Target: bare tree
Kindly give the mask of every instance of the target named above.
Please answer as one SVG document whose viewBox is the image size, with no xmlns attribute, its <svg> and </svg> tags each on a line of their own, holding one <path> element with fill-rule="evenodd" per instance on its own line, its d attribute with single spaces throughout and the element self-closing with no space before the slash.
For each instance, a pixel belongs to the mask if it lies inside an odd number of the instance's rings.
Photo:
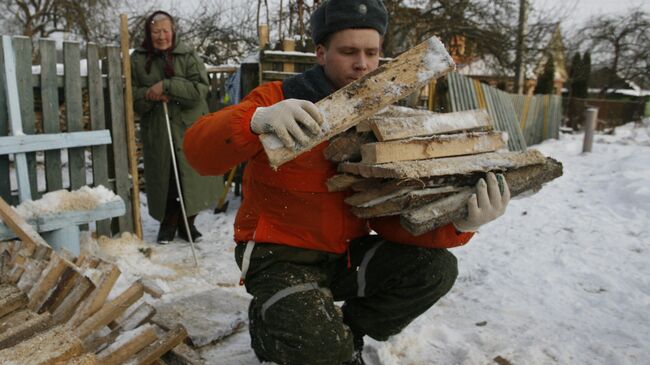
<svg viewBox="0 0 650 365">
<path fill-rule="evenodd" d="M 633 9 L 622 15 L 605 15 L 592 18 L 580 32 L 583 42 L 582 48 L 590 50 L 594 64 L 609 68 L 609 78 L 600 93 L 603 98 L 606 94 L 608 89 L 612 87 L 617 77 L 627 80 L 631 80 L 650 88 L 650 14 L 640 9 Z"/>
<path fill-rule="evenodd" d="M 117 19 L 116 9 L 122 1 L 104 0 L 74 1 L 70 0 L 5 0 L 0 3 L 0 17 L 7 29 L 29 37 L 47 37 L 53 33 L 58 32 L 73 33 L 79 35 L 85 40 L 94 40 L 103 39 L 104 35 L 109 33 L 110 23 L 106 21 L 111 18 Z"/>
</svg>

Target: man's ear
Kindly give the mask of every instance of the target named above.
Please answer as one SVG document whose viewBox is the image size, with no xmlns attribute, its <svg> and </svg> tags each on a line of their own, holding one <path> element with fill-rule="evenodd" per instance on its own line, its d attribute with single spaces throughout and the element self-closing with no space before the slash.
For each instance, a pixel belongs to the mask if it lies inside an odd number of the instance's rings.
<svg viewBox="0 0 650 365">
<path fill-rule="evenodd" d="M 319 43 L 316 47 L 316 59 L 318 64 L 322 66 L 326 65 L 325 64 L 325 57 L 326 49 L 324 45 L 320 44 Z"/>
</svg>

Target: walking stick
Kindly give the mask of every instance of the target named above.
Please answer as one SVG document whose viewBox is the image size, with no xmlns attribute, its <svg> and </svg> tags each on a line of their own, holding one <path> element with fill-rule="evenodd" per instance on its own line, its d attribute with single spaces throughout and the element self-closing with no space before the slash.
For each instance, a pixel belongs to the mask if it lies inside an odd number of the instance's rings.
<svg viewBox="0 0 650 365">
<path fill-rule="evenodd" d="M 180 181 L 178 173 L 176 157 L 175 150 L 173 142 L 171 129 L 168 110 L 167 103 L 163 101 L 163 105 L 166 121 L 166 125 L 168 134 L 172 160 L 174 175 L 179 199 L 185 228 L 187 233 L 191 248 L 194 260 L 195 266 L 198 267 L 198 262 L 196 254 L 193 240 L 188 223 Z"/>
</svg>

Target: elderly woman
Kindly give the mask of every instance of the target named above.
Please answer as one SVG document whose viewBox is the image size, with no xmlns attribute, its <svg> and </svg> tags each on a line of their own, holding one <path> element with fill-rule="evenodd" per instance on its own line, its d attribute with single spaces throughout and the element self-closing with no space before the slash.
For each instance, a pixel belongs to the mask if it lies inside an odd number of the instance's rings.
<svg viewBox="0 0 650 365">
<path fill-rule="evenodd" d="M 205 66 L 195 52 L 178 39 L 174 21 L 171 15 L 162 11 L 156 11 L 146 19 L 144 40 L 139 48 L 134 51 L 131 57 L 133 71 L 134 109 L 140 117 L 141 135 L 143 143 L 147 201 L 150 215 L 161 223 L 156 240 L 163 245 L 174 239 L 177 231 L 182 239 L 190 240 L 183 222 L 171 157 L 165 113 L 163 103 L 167 103 L 174 147 L 176 155 L 179 176 L 192 239 L 196 242 L 202 235 L 195 227 L 194 220 L 199 211 L 206 208 L 215 201 L 223 182 L 214 177 L 202 177 L 187 163 L 182 147 L 186 129 L 193 124 L 196 119 L 208 112 L 206 97 L 209 85 Z"/>
</svg>

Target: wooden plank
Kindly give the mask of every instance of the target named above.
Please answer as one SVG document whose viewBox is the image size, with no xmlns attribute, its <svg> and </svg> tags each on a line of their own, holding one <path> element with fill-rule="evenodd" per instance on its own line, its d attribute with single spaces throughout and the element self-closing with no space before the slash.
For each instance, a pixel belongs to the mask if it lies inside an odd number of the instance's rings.
<svg viewBox="0 0 650 365">
<path fill-rule="evenodd" d="M 358 176 L 346 174 L 337 174 L 328 179 L 326 183 L 329 192 L 335 192 L 347 190 L 349 188 L 356 182 L 358 182 L 365 179 Z"/>
<path fill-rule="evenodd" d="M 138 327 L 144 323 L 149 321 L 156 313 L 155 308 L 148 303 L 144 302 L 138 306 L 135 310 L 127 315 L 125 313 L 121 316 L 122 318 L 118 317 L 115 321 L 119 327 L 125 331 L 129 331 Z"/>
<path fill-rule="evenodd" d="M 85 339 L 83 343 L 83 347 L 86 352 L 96 353 L 106 348 L 109 344 L 114 342 L 121 333 L 123 332 L 121 328 L 114 328 L 109 333 L 105 334 L 90 336 Z"/>
<path fill-rule="evenodd" d="M 41 96 L 42 106 L 43 128 L 44 133 L 60 133 L 58 89 L 56 83 L 56 66 L 57 60 L 56 56 L 55 41 L 47 39 L 40 39 L 39 44 L 41 72 Z M 55 191 L 63 188 L 61 161 L 61 153 L 57 150 L 50 150 L 45 152 L 45 171 L 47 191 Z"/>
<path fill-rule="evenodd" d="M 119 48 L 115 47 L 107 47 L 108 63 L 109 97 L 110 103 L 111 127 L 113 142 L 112 146 L 114 161 L 114 174 L 116 181 L 116 193 L 124 200 L 127 214 L 118 218 L 119 222 L 120 232 L 134 232 L 131 192 L 131 182 L 129 176 L 127 140 L 124 116 L 123 84 L 122 79 L 120 61 L 121 56 Z"/>
<path fill-rule="evenodd" d="M 13 346 L 29 338 L 35 334 L 43 331 L 50 327 L 51 323 L 51 316 L 48 312 L 42 314 L 38 314 L 26 321 L 14 327 L 3 333 L 0 333 L 0 349 L 5 349 Z M 4 358 L 1 355 L 0 358 Z"/>
<path fill-rule="evenodd" d="M 6 94 L 8 100 L 9 118 L 12 134 L 16 135 L 22 133 L 22 126 L 20 110 L 20 106 L 18 98 L 18 90 L 17 81 L 15 77 L 16 73 L 16 63 L 10 36 L 2 36 L 3 48 L 4 69 Z M 19 198 L 21 202 L 31 199 L 31 193 L 29 185 L 29 181 L 26 156 L 23 154 L 17 154 L 14 156 L 15 162 L 15 168 L 18 187 Z"/>
<path fill-rule="evenodd" d="M 16 327 L 26 322 L 38 315 L 30 310 L 26 308 L 21 308 L 10 313 L 0 318 L 0 334 L 5 332 L 12 328 Z M 26 306 L 26 300 L 25 303 Z"/>
<path fill-rule="evenodd" d="M 44 215 L 34 218 L 29 219 L 26 221 L 35 231 L 42 232 L 48 232 L 73 225 L 79 225 L 88 223 L 96 220 L 116 217 L 125 214 L 125 204 L 120 200 L 114 200 L 101 204 L 92 210 L 74 211 L 65 211 Z M 17 236 L 13 230 L 0 223 L 0 239 L 10 239 Z"/>
<path fill-rule="evenodd" d="M 414 92 L 426 84 L 429 80 L 440 77 L 455 68 L 454 63 L 441 42 L 437 38 L 433 37 L 399 56 L 389 63 L 380 67 L 357 81 L 346 86 L 316 104 L 319 108 L 325 120 L 323 128 L 324 132 L 310 143 L 295 150 L 285 148 L 276 136 L 269 134 L 261 135 L 260 139 L 269 158 L 271 166 L 277 167 L 326 140 L 354 126 L 360 121 L 369 117 L 382 108 Z"/>
<path fill-rule="evenodd" d="M 27 263 L 23 266 L 25 270 L 19 281 L 15 285 L 24 292 L 29 292 L 40 276 L 43 271 L 47 265 L 47 261 L 38 260 L 34 260 L 28 259 Z"/>
<path fill-rule="evenodd" d="M 87 44 L 88 89 L 91 129 L 96 131 L 106 129 L 104 106 L 104 96 L 103 92 L 101 71 L 99 65 L 98 46 L 92 42 Z M 102 185 L 110 189 L 108 173 L 108 167 L 107 146 L 102 145 L 92 146 L 92 159 L 93 185 L 97 186 Z M 110 236 L 111 232 L 110 223 L 110 219 L 98 221 L 96 222 L 97 235 L 106 235 Z"/>
<path fill-rule="evenodd" d="M 129 54 L 129 45 L 128 18 L 126 14 L 120 14 L 120 38 L 123 72 L 125 82 L 124 89 L 124 101 L 125 121 L 127 132 L 127 141 L 129 168 L 132 184 L 131 183 L 132 190 L 131 194 L 132 200 L 133 222 L 134 232 L 139 239 L 143 239 L 140 209 L 139 178 L 138 170 L 137 151 L 133 105 L 133 97 L 131 71 L 131 66 Z"/>
<path fill-rule="evenodd" d="M 352 213 L 357 217 L 366 219 L 369 218 L 396 215 L 408 209 L 413 209 L 420 206 L 445 197 L 458 192 L 461 188 L 450 186 L 446 187 L 440 187 L 419 189 L 410 191 L 405 190 L 405 194 L 395 194 L 392 196 L 388 196 L 375 199 L 375 200 L 359 206 L 351 207 Z"/>
<path fill-rule="evenodd" d="M 150 364 L 183 341 L 187 336 L 187 332 L 182 325 L 177 325 L 165 335 L 139 353 L 132 363 L 136 365 L 146 365 Z"/>
<path fill-rule="evenodd" d="M 15 311 L 25 307 L 27 303 L 27 296 L 23 292 L 12 286 L 15 290 L 15 292 L 9 293 L 4 293 L 0 298 L 0 318 Z"/>
<path fill-rule="evenodd" d="M 463 218 L 467 215 L 467 200 L 474 191 L 473 187 L 466 190 L 423 206 L 413 210 L 407 211 L 401 214 L 401 223 L 404 228 L 414 235 L 418 235 L 439 227 L 443 226 L 455 220 Z M 544 163 L 526 166 L 506 171 L 504 174 L 510 188 L 511 196 L 514 197 L 524 192 L 534 189 L 539 189 L 543 184 L 556 178 L 562 175 L 562 164 L 551 158 L 547 158 Z"/>
<path fill-rule="evenodd" d="M 67 41 L 63 43 L 65 91 L 65 104 L 67 128 L 68 132 L 74 132 L 83 131 L 82 93 L 80 71 L 80 46 L 78 42 L 71 42 Z M 68 164 L 70 180 L 70 189 L 75 190 L 86 185 L 85 156 L 85 148 L 72 148 L 68 150 Z"/>
<path fill-rule="evenodd" d="M 84 131 L 68 133 L 56 133 L 36 135 L 22 135 L 16 136 L 0 137 L 0 154 L 26 153 L 25 152 L 57 150 L 64 148 L 72 148 L 97 145 L 110 144 L 111 138 L 109 130 L 102 130 L 100 131 Z"/>
<path fill-rule="evenodd" d="M 144 292 L 142 284 L 140 282 L 136 281 L 124 292 L 110 302 L 105 305 L 98 311 L 85 321 L 75 330 L 75 334 L 80 338 L 84 338 L 102 327 L 107 325 L 116 318 L 135 302 L 142 297 Z"/>
<path fill-rule="evenodd" d="M 145 325 L 130 331 L 125 332 L 117 338 L 113 344 L 99 353 L 98 354 L 98 360 L 104 365 L 118 365 L 123 363 L 141 350 L 153 343 L 158 339 L 155 329 L 152 325 Z"/>
<path fill-rule="evenodd" d="M 32 40 L 28 37 L 17 36 L 12 38 L 17 62 L 16 67 L 16 76 L 20 106 L 20 113 L 22 117 L 22 132 L 29 135 L 36 134 L 36 121 L 34 109 L 34 89 L 31 84 L 32 72 L 32 61 L 33 53 Z M 27 153 L 26 158 L 32 199 L 39 199 L 42 195 L 38 190 L 38 181 L 36 153 Z"/>
<path fill-rule="evenodd" d="M 507 136 L 500 132 L 472 132 L 474 133 L 439 135 L 423 138 L 417 138 L 365 144 L 361 146 L 362 163 L 371 164 L 378 164 L 403 161 L 408 161 L 484 153 L 506 148 Z"/>
<path fill-rule="evenodd" d="M 0 217 L 4 223 L 6 225 L 22 240 L 24 245 L 30 246 L 33 248 L 40 246 L 50 247 L 37 232 L 4 201 L 4 199 L 0 198 Z"/>
<path fill-rule="evenodd" d="M 92 315 L 103 307 L 108 296 L 118 278 L 121 273 L 116 265 L 104 262 L 103 262 L 98 266 L 98 270 L 103 273 L 100 282 L 96 285 L 96 289 L 90 293 L 88 297 L 83 302 L 70 320 L 71 324 L 76 326 L 87 320 Z"/>
<path fill-rule="evenodd" d="M 545 158 L 539 151 L 531 149 L 523 152 L 496 152 L 477 155 L 463 156 L 415 161 L 404 161 L 396 163 L 376 164 L 350 163 L 339 163 L 339 172 L 348 173 L 365 177 L 394 178 L 402 179 L 413 178 L 420 178 L 451 175 L 459 175 L 496 170 L 512 169 L 524 166 L 544 163 Z"/>
<path fill-rule="evenodd" d="M 55 303 L 51 309 L 54 322 L 58 324 L 65 322 L 72 317 L 73 314 L 78 305 L 88 292 L 94 289 L 94 286 L 90 280 L 83 276 L 78 276 L 75 284 L 67 295 L 62 300 L 60 304 Z"/>
<path fill-rule="evenodd" d="M 488 130 L 492 128 L 489 114 L 483 110 L 474 110 L 452 113 L 436 113 L 430 112 L 426 114 L 407 117 L 396 117 L 374 118 L 370 119 L 370 125 L 378 141 L 382 142 L 387 141 L 417 137 L 429 136 L 436 134 L 445 134 L 463 131 L 467 131 Z"/>
<path fill-rule="evenodd" d="M 149 279 L 139 279 L 142 284 L 144 288 L 145 293 L 149 294 L 152 297 L 157 299 L 163 297 L 161 296 L 165 293 L 164 290 L 153 281 Z"/>
<path fill-rule="evenodd" d="M 202 359 L 200 354 L 194 349 L 183 342 L 181 342 L 175 347 L 164 355 L 163 359 L 168 360 L 169 364 L 182 365 L 204 365 L 205 361 Z"/>
<path fill-rule="evenodd" d="M 361 145 L 374 142 L 376 141 L 371 133 L 357 133 L 353 128 L 331 139 L 324 151 L 325 158 L 332 162 L 355 161 L 361 161 Z"/>
<path fill-rule="evenodd" d="M 0 43 L 0 137 L 9 135 L 9 116 L 7 106 L 6 84 L 4 54 L 2 43 Z M 11 177 L 9 156 L 0 155 L 0 195 L 5 201 L 9 201 L 11 204 L 12 199 L 11 190 Z"/>
<path fill-rule="evenodd" d="M 69 266 L 69 262 L 58 255 L 59 254 L 54 254 L 48 265 L 43 271 L 40 277 L 29 292 L 28 296 L 29 298 L 29 302 L 28 307 L 36 312 L 39 312 L 41 308 L 54 290 L 64 272 Z"/>
</svg>

